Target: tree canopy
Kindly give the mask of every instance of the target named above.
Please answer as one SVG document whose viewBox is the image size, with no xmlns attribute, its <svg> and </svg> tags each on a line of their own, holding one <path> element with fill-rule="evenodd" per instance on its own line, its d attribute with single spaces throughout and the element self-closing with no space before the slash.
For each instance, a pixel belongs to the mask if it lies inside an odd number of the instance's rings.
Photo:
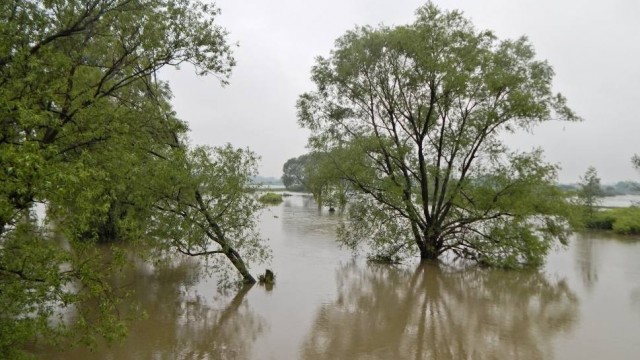
<svg viewBox="0 0 640 360">
<path fill-rule="evenodd" d="M 221 255 L 235 268 L 246 282 L 255 281 L 239 253 L 246 249 L 248 260 L 260 260 L 269 255 L 255 232 L 255 211 L 261 208 L 246 189 L 256 171 L 257 156 L 251 152 L 225 146 L 214 148 L 188 148 L 187 127 L 171 110 L 169 85 L 157 78 L 158 69 L 187 64 L 202 75 L 213 74 L 226 83 L 234 62 L 224 29 L 215 24 L 219 10 L 212 4 L 196 0 L 47 0 L 7 0 L 0 4 L 0 358 L 18 357 L 23 344 L 37 338 L 56 340 L 63 335 L 93 341 L 98 334 L 113 340 L 126 332 L 116 310 L 120 293 L 106 281 L 114 268 L 125 263 L 125 257 L 116 248 L 107 250 L 96 243 L 144 242 L 154 250 L 136 255 L 153 255 L 176 251 L 191 255 L 212 256 Z M 72 325 L 56 320 L 66 309 L 89 300 L 99 305 L 86 313 L 79 311 Z"/>
<path fill-rule="evenodd" d="M 308 191 L 309 188 L 306 169 L 311 159 L 311 154 L 305 154 L 298 157 L 288 159 L 283 166 L 283 174 L 281 179 L 286 188 L 293 191 Z"/>
<path fill-rule="evenodd" d="M 544 163 L 541 151 L 526 153 L 509 150 L 503 143 L 501 134 L 521 130 L 530 130 L 537 124 L 551 120 L 578 120 L 562 96 L 552 91 L 553 70 L 547 62 L 536 59 L 534 50 L 526 38 L 499 40 L 490 31 L 479 31 L 458 11 L 442 11 L 430 3 L 417 10 L 415 23 L 396 27 L 358 27 L 339 38 L 329 57 L 319 57 L 311 73 L 317 90 L 299 96 L 298 122 L 312 132 L 308 143 L 312 150 L 331 154 L 336 169 L 357 194 L 349 207 L 349 219 L 339 232 L 340 241 L 354 248 L 365 243 L 379 259 L 392 260 L 419 252 L 421 259 L 435 259 L 450 254 L 488 264 L 511 267 L 539 263 L 555 240 L 566 241 L 565 215 L 569 208 L 555 185 L 557 167 Z"/>
<path fill-rule="evenodd" d="M 337 206 L 343 208 L 346 203 L 347 199 L 348 184 L 340 176 L 333 165 L 333 156 L 322 152 L 312 152 L 298 157 L 287 160 L 283 166 L 283 171 L 282 180 L 287 189 L 294 191 L 303 191 L 310 192 L 313 196 L 319 207 L 326 205 L 333 209 Z"/>
</svg>

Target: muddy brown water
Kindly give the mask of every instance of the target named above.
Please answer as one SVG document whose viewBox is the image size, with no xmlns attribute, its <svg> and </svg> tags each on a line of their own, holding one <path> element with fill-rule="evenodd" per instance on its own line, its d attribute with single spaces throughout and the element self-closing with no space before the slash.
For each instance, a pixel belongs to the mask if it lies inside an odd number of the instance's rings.
<svg viewBox="0 0 640 360">
<path fill-rule="evenodd" d="M 101 345 L 94 349 L 78 348 L 64 352 L 53 350 L 38 352 L 38 358 L 51 359 L 640 359 L 640 239 L 617 238 L 605 233 L 575 235 L 569 247 L 554 251 L 541 270 L 511 272 L 473 268 L 464 270 L 432 265 L 375 266 L 338 247 L 335 241 L 335 228 L 340 215 L 319 210 L 309 197 L 291 196 L 280 206 L 270 208 L 262 214 L 261 230 L 273 249 L 272 269 L 276 272 L 276 285 L 271 291 L 258 285 L 220 294 L 214 279 L 201 274 L 200 263 L 192 260 L 181 261 L 171 268 L 158 271 L 149 266 L 138 266 L 129 276 L 136 295 L 132 300 L 138 302 L 149 318 L 132 323 L 129 338 L 112 346 Z"/>
</svg>

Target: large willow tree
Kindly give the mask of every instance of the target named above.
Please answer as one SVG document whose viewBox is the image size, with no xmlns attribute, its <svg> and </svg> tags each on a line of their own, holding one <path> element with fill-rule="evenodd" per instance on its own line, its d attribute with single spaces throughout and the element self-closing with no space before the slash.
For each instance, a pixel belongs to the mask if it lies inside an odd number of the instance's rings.
<svg viewBox="0 0 640 360">
<path fill-rule="evenodd" d="M 533 49 L 525 38 L 500 41 L 490 31 L 477 31 L 461 13 L 441 11 L 431 3 L 417 10 L 417 19 L 413 24 L 395 27 L 361 27 L 348 32 L 336 41 L 336 47 L 327 58 L 319 57 L 311 72 L 317 89 L 300 97 L 298 104 L 299 124 L 311 130 L 310 145 L 312 149 L 332 154 L 341 178 L 348 180 L 357 193 L 349 211 L 349 220 L 339 232 L 340 240 L 353 248 L 364 242 L 378 258 L 393 260 L 400 256 L 418 253 L 422 259 L 436 259 L 447 253 L 493 265 L 512 266 L 540 263 L 555 239 L 565 242 L 567 234 L 565 223 L 566 207 L 562 196 L 554 186 L 557 167 L 544 163 L 540 151 L 525 153 L 510 151 L 503 143 L 501 135 L 551 120 L 577 120 L 562 96 L 552 91 L 553 69 L 544 61 L 536 60 Z"/>
</svg>

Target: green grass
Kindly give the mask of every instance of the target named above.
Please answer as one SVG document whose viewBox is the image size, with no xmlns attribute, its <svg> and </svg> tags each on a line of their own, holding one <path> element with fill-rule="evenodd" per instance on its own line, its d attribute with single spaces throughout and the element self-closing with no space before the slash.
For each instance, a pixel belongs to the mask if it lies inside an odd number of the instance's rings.
<svg viewBox="0 0 640 360">
<path fill-rule="evenodd" d="M 283 200 L 283 198 L 281 194 L 277 194 L 272 192 L 267 192 L 259 197 L 258 200 L 259 201 L 265 204 L 274 205 L 280 204 Z"/>
<path fill-rule="evenodd" d="M 585 219 L 585 226 L 590 229 L 612 230 L 614 233 L 629 235 L 640 235 L 640 207 L 629 207 L 627 208 L 618 208 L 602 210 L 595 213 L 594 216 L 589 219 Z"/>
</svg>

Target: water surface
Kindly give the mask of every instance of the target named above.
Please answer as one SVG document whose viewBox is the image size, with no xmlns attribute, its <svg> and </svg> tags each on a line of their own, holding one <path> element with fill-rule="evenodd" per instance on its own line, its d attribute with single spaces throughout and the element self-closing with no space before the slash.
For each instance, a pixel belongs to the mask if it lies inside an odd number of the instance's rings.
<svg viewBox="0 0 640 360">
<path fill-rule="evenodd" d="M 127 276 L 127 282 L 137 291 L 134 298 L 149 315 L 147 319 L 134 322 L 128 339 L 111 347 L 101 346 L 92 351 L 81 348 L 65 352 L 48 351 L 41 356 L 48 359 L 604 359 L 640 359 L 640 241 L 599 233 L 576 235 L 568 248 L 556 250 L 541 270 L 512 272 L 474 268 L 461 270 L 441 265 L 421 265 L 391 266 L 371 265 L 337 246 L 334 235 L 339 215 L 319 210 L 310 198 L 297 195 L 285 198 L 283 205 L 270 208 L 262 214 L 261 230 L 273 249 L 272 269 L 276 272 L 277 285 L 270 290 L 257 285 L 223 293 L 217 289 L 215 280 L 202 275 L 198 261 L 184 259 L 161 271 L 150 266 L 139 266 Z"/>
</svg>

